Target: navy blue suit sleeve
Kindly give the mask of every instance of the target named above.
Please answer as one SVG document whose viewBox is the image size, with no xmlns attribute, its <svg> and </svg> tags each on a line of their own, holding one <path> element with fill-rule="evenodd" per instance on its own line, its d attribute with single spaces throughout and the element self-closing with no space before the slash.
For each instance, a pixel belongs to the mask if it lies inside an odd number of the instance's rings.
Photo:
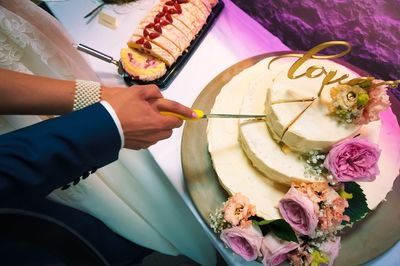
<svg viewBox="0 0 400 266">
<path fill-rule="evenodd" d="M 28 198 L 45 196 L 53 190 L 66 184 L 81 176 L 86 172 L 103 166 L 116 160 L 121 146 L 121 139 L 117 128 L 112 118 L 102 104 L 98 103 L 89 107 L 18 130 L 0 136 L 0 201 L 18 197 Z"/>
</svg>

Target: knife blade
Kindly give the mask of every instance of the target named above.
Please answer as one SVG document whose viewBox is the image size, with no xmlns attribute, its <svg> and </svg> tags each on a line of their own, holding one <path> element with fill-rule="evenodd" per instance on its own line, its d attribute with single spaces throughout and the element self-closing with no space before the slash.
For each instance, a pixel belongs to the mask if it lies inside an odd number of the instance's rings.
<svg viewBox="0 0 400 266">
<path fill-rule="evenodd" d="M 219 114 L 213 113 L 211 114 L 204 114 L 200 119 L 220 118 L 250 118 L 261 119 L 266 117 L 266 115 L 258 115 L 248 114 Z"/>
<path fill-rule="evenodd" d="M 161 115 L 171 115 L 179 118 L 183 120 L 197 120 L 201 119 L 220 118 L 247 118 L 262 119 L 266 117 L 266 115 L 258 114 L 218 114 L 214 113 L 210 114 L 206 114 L 201 110 L 197 109 L 193 109 L 193 111 L 197 114 L 197 118 L 186 117 L 176 113 L 171 112 L 163 111 L 160 112 Z"/>
</svg>

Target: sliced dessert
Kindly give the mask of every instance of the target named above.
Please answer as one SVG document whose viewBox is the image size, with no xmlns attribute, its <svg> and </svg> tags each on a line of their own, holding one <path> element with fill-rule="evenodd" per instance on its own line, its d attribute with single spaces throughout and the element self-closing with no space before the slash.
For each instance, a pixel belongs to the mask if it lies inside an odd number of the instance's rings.
<svg viewBox="0 0 400 266">
<path fill-rule="evenodd" d="M 200 9 L 206 14 L 210 14 L 210 13 L 212 9 L 212 7 L 209 1 L 205 0 L 194 0 L 190 2 L 195 5 Z"/>
<path fill-rule="evenodd" d="M 172 42 L 163 35 L 151 28 L 145 28 L 143 29 L 139 28 L 134 32 L 133 36 L 140 36 L 144 38 L 152 44 L 153 44 L 163 49 L 176 59 L 181 55 L 181 51 L 179 47 L 178 47 Z"/>
<path fill-rule="evenodd" d="M 191 29 L 192 34 L 195 36 L 200 30 L 206 22 L 207 18 L 210 13 L 202 4 L 202 3 L 196 0 L 188 1 L 179 5 L 179 13 L 173 12 L 170 14 L 177 14 L 173 18 L 179 20 Z M 171 1 L 167 1 L 164 3 L 168 3 Z M 175 9 L 178 10 L 178 8 Z"/>
<path fill-rule="evenodd" d="M 134 79 L 146 81 L 152 81 L 158 79 L 166 73 L 166 66 L 164 62 L 156 58 L 146 54 L 141 53 L 135 50 L 128 48 L 123 48 L 120 53 L 121 59 L 121 63 L 125 71 Z"/>
<path fill-rule="evenodd" d="M 176 27 L 175 27 L 165 20 L 163 19 L 158 23 L 154 23 L 152 20 L 148 21 L 146 20 L 141 22 L 140 26 L 139 24 L 139 29 L 143 30 L 146 29 L 150 31 L 151 32 L 155 32 L 163 36 L 173 43 L 175 46 L 179 48 L 182 53 L 185 50 L 188 45 L 190 41 L 189 40 L 182 31 L 181 31 Z"/>
<path fill-rule="evenodd" d="M 182 17 L 182 11 L 180 7 L 177 9 L 173 6 L 169 6 L 165 4 L 165 0 L 154 7 L 149 14 L 143 21 L 150 23 L 150 22 L 161 23 L 163 27 L 168 24 L 173 26 L 184 34 L 189 41 L 189 43 L 194 37 L 192 26 L 181 21 L 185 21 Z"/>
<path fill-rule="evenodd" d="M 182 13 L 180 17 L 178 18 L 183 18 L 180 20 L 186 24 L 186 25 L 190 25 L 192 29 L 192 33 L 196 36 L 206 22 L 208 15 L 203 14 L 196 6 L 190 3 L 182 5 Z"/>
<path fill-rule="evenodd" d="M 164 62 L 167 67 L 171 66 L 187 49 L 192 41 L 204 25 L 210 13 L 212 8 L 216 3 L 215 1 L 203 0 L 161 0 L 155 5 L 144 19 L 140 22 L 138 27 L 134 32 L 128 43 L 128 47 L 137 51 L 154 57 Z M 121 53 L 126 53 L 126 51 L 121 51 Z"/>
<path fill-rule="evenodd" d="M 145 53 L 157 58 L 166 63 L 167 65 L 168 66 L 174 63 L 175 59 L 170 53 L 156 45 L 152 45 L 150 41 L 141 36 L 133 35 L 128 44 L 129 47 L 143 53 Z"/>
</svg>

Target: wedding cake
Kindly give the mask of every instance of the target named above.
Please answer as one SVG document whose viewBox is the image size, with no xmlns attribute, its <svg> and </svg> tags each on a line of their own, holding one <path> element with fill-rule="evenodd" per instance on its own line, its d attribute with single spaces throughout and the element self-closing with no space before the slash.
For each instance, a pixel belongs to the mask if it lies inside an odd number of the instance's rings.
<svg viewBox="0 0 400 266">
<path fill-rule="evenodd" d="M 321 86 L 322 77 L 312 79 L 305 77 L 293 80 L 287 77 L 288 70 L 295 60 L 291 60 L 279 66 L 272 66 L 282 70 L 278 75 L 272 76 L 267 72 L 256 79 L 250 86 L 249 92 L 244 97 L 240 112 L 244 114 L 267 113 L 265 123 L 251 123 L 247 120 L 241 120 L 239 130 L 242 147 L 252 164 L 269 178 L 277 182 L 289 185 L 294 181 L 317 182 L 326 180 L 319 176 L 307 174 L 304 170 L 304 163 L 298 158 L 300 153 L 315 150 L 326 150 L 333 144 L 341 140 L 355 135 L 360 132 L 360 126 L 351 124 L 340 123 L 329 115 L 329 110 L 327 106 L 331 101 L 328 92 L 334 85 L 325 86 L 321 96 L 317 95 Z M 331 61 L 325 60 L 323 64 L 326 69 L 336 69 L 338 74 L 350 73 L 352 78 L 359 76 L 347 68 Z M 307 60 L 302 67 L 306 69 L 314 65 L 321 64 L 320 60 Z M 271 146 L 275 146 L 277 152 L 271 153 Z"/>
<path fill-rule="evenodd" d="M 307 55 L 271 56 L 244 70 L 232 78 L 221 90 L 210 113 L 266 114 L 266 119 L 210 119 L 207 128 L 208 149 L 221 185 L 232 195 L 224 205 L 211 216 L 211 225 L 227 246 L 247 260 L 259 259 L 266 265 L 276 265 L 288 258 L 293 265 L 306 265 L 323 263 L 332 265 L 340 246 L 339 230 L 363 218 L 369 210 L 375 209 L 391 189 L 400 167 L 400 130 L 394 115 L 388 107 L 390 103 L 387 93 L 387 84 L 396 85 L 398 81 L 388 83 L 368 77 L 361 77 L 358 73 L 336 61 L 311 55 Z M 289 226 L 288 230 L 293 232 L 292 238 L 285 236 L 271 225 L 282 223 Z M 238 246 L 236 238 L 244 238 L 254 252 L 246 253 Z M 286 249 L 284 254 L 271 251 L 271 246 Z M 336 254 L 328 252 L 325 246 L 334 247 Z M 259 232 L 262 227 L 268 227 L 267 234 Z M 252 236 L 250 241 L 246 235 Z"/>
</svg>

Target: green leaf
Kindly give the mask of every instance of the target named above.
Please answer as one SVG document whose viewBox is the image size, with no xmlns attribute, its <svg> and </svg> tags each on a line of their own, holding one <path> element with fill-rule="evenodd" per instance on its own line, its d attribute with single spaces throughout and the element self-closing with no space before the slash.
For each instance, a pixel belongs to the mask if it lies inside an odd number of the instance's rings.
<svg viewBox="0 0 400 266">
<path fill-rule="evenodd" d="M 269 226 L 260 226 L 261 231 L 263 235 L 264 236 L 271 232 L 271 230 Z"/>
<path fill-rule="evenodd" d="M 298 243 L 297 237 L 296 237 L 295 233 L 288 223 L 282 219 L 272 220 L 261 220 L 261 222 L 258 218 L 257 221 L 253 220 L 253 223 L 258 225 L 259 226 L 261 230 L 263 235 L 265 235 L 269 233 L 269 232 L 273 232 L 277 237 L 283 240 L 290 241 L 292 241 Z"/>
<path fill-rule="evenodd" d="M 249 219 L 250 220 L 254 221 L 252 222 L 257 222 L 264 221 L 264 219 L 257 216 L 250 216 Z"/>
<path fill-rule="evenodd" d="M 264 236 L 268 234 L 271 230 L 269 226 L 267 225 L 269 224 L 266 224 L 263 222 L 268 220 L 263 220 L 258 222 L 253 221 L 253 223 L 257 224 L 261 230 L 261 231 Z"/>
<path fill-rule="evenodd" d="M 268 225 L 268 224 L 273 222 L 275 220 L 264 220 L 260 221 L 257 223 L 259 226 Z"/>
<path fill-rule="evenodd" d="M 275 220 L 265 220 L 261 218 L 253 216 L 252 222 L 254 224 L 258 225 L 261 230 L 262 234 L 264 235 L 268 234 L 271 230 L 271 229 L 268 225 L 274 221 Z"/>
<path fill-rule="evenodd" d="M 352 224 L 360 220 L 365 217 L 365 216 L 370 210 L 368 207 L 366 200 L 365 194 L 364 194 L 362 189 L 361 188 L 357 183 L 353 182 L 346 182 L 345 184 L 344 182 L 346 194 L 347 193 L 351 193 L 353 195 L 352 199 L 348 199 L 349 207 L 345 209 L 345 210 L 344 214 L 349 216 L 351 221 L 347 222 L 343 222 L 342 225 Z"/>
<path fill-rule="evenodd" d="M 268 224 L 268 225 L 273 233 L 282 240 L 291 241 L 298 243 L 298 241 L 295 233 L 291 227 L 287 222 L 282 219 L 277 219 L 279 220 L 274 220 L 274 221 Z"/>
</svg>

